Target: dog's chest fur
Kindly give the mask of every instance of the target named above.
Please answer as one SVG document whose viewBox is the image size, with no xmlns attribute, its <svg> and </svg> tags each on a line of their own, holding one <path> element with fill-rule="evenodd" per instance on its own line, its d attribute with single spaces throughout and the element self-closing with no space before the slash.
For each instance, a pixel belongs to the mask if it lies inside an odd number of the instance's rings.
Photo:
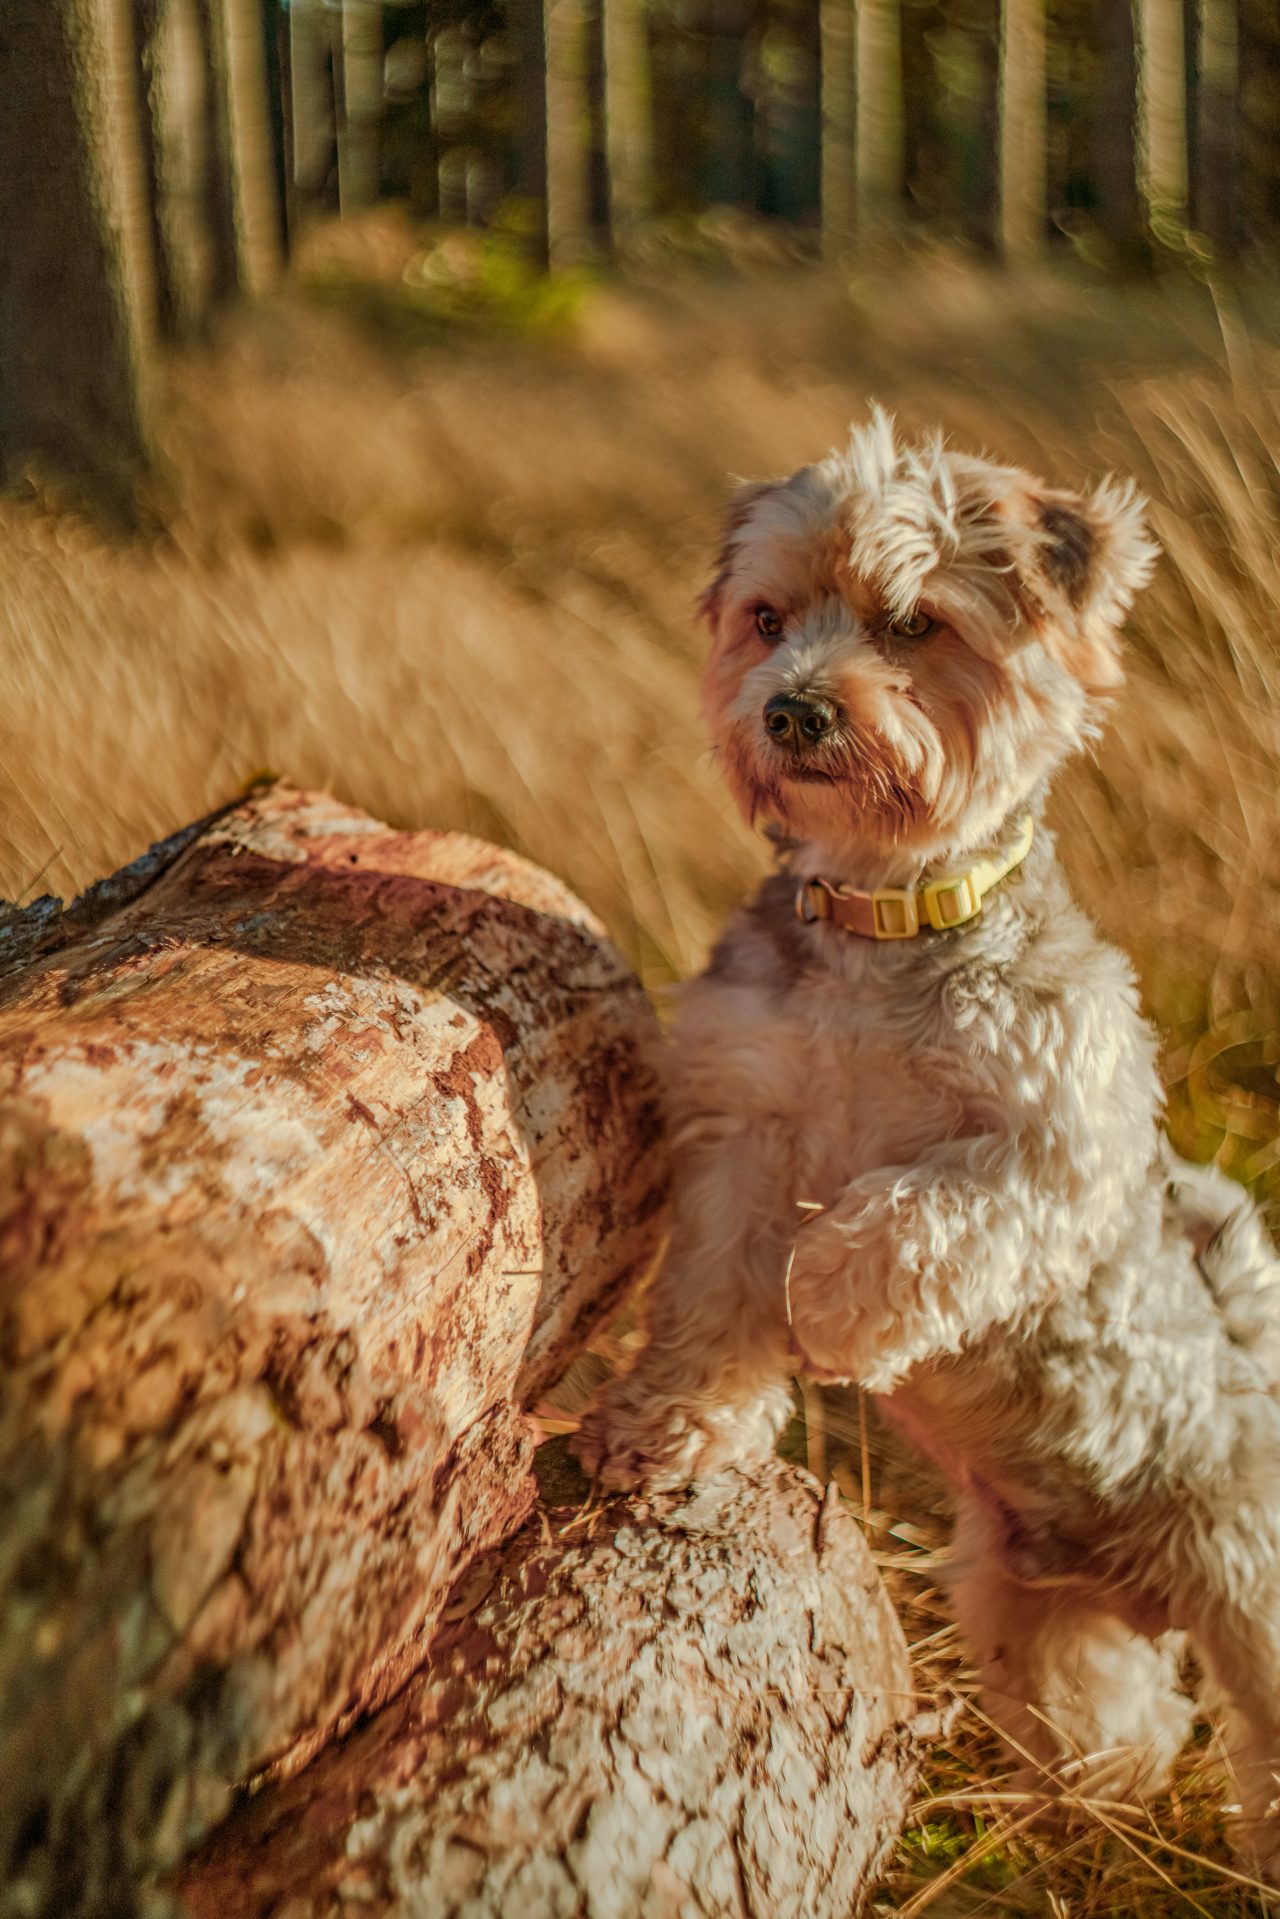
<svg viewBox="0 0 1280 1919">
<path fill-rule="evenodd" d="M 1240 1360 L 1186 1242 L 1164 1222 L 1154 1038 L 1141 1015 L 1127 962 L 1099 938 L 1071 899 L 1046 836 L 1024 872 L 991 902 L 982 920 L 953 934 L 883 945 L 795 920 L 793 879 L 777 875 L 730 925 L 706 975 L 687 989 L 670 1083 L 675 1127 L 713 1110 L 739 1115 L 745 1137 L 772 1141 L 771 1158 L 751 1163 L 749 1203 L 770 1213 L 770 1234 L 785 1247 L 808 1205 L 828 1208 L 858 1179 L 880 1187 L 903 1175 L 942 1179 L 971 1143 L 997 1138 L 1011 1146 L 1007 1195 L 1019 1219 L 1033 1223 L 1027 1258 L 992 1332 L 902 1377 L 894 1391 L 914 1435 L 962 1485 L 984 1484 L 1024 1514 L 1044 1504 L 1092 1529 L 1100 1509 L 1151 1496 L 1152 1480 L 1220 1462 L 1220 1395 Z"/>
<path fill-rule="evenodd" d="M 728 928 L 705 977 L 690 987 L 681 1023 L 694 1042 L 688 1070 L 743 1079 L 746 1103 L 784 1118 L 794 1142 L 794 1175 L 810 1189 L 787 1197 L 827 1205 L 850 1180 L 878 1169 L 911 1168 L 942 1144 L 1007 1131 L 1023 1114 L 1028 1131 L 1042 1124 L 1075 1053 L 1094 1042 L 1113 1059 L 1108 1091 L 1122 1120 L 1137 1129 L 1125 1158 L 1149 1163 L 1154 1149 L 1157 1098 L 1151 1037 L 1140 1015 L 1128 966 L 1095 933 L 1070 899 L 1046 845 L 978 922 L 950 935 L 879 944 L 824 926 L 804 926 L 794 915 L 794 880 L 777 874 Z M 1077 1136 L 1056 1141 L 1062 1157 L 1088 1160 L 1112 1114 L 1076 1114 Z M 698 1100 L 699 1091 L 680 1067 L 677 1098 Z"/>
</svg>

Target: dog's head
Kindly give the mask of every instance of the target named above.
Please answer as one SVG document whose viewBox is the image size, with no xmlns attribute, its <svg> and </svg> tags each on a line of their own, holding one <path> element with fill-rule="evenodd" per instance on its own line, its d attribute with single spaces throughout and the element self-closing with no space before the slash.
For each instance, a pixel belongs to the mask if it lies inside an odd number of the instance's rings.
<svg viewBox="0 0 1280 1919">
<path fill-rule="evenodd" d="M 879 410 L 841 452 L 779 483 L 746 487 L 731 505 L 717 575 L 702 602 L 714 636 L 704 682 L 704 705 L 735 796 L 749 819 L 772 818 L 790 837 L 883 850 L 909 848 L 924 857 L 983 843 L 1089 733 L 1100 696 L 1119 683 L 1118 625 L 1156 558 L 1133 488 L 1107 480 L 1087 497 L 1049 489 L 1026 472 L 950 451 L 939 437 L 902 445 L 889 418 Z"/>
</svg>

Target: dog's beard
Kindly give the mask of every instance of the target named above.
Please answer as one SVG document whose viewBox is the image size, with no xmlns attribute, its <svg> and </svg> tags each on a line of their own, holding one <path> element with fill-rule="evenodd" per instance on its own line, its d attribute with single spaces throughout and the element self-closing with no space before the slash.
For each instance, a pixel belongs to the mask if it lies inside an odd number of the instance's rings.
<svg viewBox="0 0 1280 1919">
<path fill-rule="evenodd" d="M 878 854 L 910 850 L 932 859 L 983 843 L 1048 779 L 1057 765 L 1082 742 L 1084 697 L 1067 675 L 1038 649 L 1003 667 L 958 650 L 932 661 L 929 706 L 900 673 L 827 668 L 803 682 L 836 709 L 836 731 L 797 754 L 775 743 L 761 725 L 762 702 L 774 691 L 790 689 L 783 675 L 754 675 L 717 712 L 709 707 L 729 782 L 743 815 L 756 826 L 773 821 L 787 837 Z"/>
</svg>

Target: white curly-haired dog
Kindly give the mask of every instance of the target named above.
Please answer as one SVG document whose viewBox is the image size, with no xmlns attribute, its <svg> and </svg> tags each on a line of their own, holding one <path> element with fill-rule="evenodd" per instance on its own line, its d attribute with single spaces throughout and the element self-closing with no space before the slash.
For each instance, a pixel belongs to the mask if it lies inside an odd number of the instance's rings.
<svg viewBox="0 0 1280 1919">
<path fill-rule="evenodd" d="M 1108 480 L 1086 497 L 1050 489 L 1025 472 L 950 451 L 937 436 L 909 446 L 879 411 L 840 454 L 736 497 L 706 608 L 713 636 L 704 707 L 738 803 L 781 842 L 784 864 L 728 926 L 706 973 L 686 988 L 666 1067 L 676 1182 L 671 1248 L 647 1302 L 647 1345 L 587 1413 L 577 1444 L 582 1463 L 608 1486 L 679 1484 L 770 1448 L 791 1411 L 790 1374 L 862 1382 L 956 1487 L 954 1603 L 997 1719 L 1029 1780 L 1124 1796 L 1158 1787 L 1183 1741 L 1192 1707 L 1176 1687 L 1183 1634 L 1225 1703 L 1243 1846 L 1265 1872 L 1280 1867 L 1280 1269 L 1246 1196 L 1218 1173 L 1177 1163 L 1161 1139 L 1155 1049 L 1126 960 L 1100 939 L 1069 893 L 1040 813 L 1052 774 L 1093 733 L 1100 697 L 1119 682 L 1117 626 L 1155 559 L 1132 488 Z"/>
</svg>

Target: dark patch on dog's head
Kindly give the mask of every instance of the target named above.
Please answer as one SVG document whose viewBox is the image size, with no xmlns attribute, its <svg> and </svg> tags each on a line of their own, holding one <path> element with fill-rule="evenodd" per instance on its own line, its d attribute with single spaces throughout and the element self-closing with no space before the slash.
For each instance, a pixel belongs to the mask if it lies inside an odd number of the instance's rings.
<svg viewBox="0 0 1280 1919">
<path fill-rule="evenodd" d="M 1064 594 L 1073 609 L 1079 609 L 1086 599 L 1097 548 L 1097 533 L 1079 512 L 1062 502 L 1043 501 L 1038 504 L 1038 524 L 1050 538 L 1041 557 L 1044 571 L 1051 583 Z"/>
<path fill-rule="evenodd" d="M 741 485 L 730 501 L 722 527 L 714 577 L 697 602 L 698 613 L 714 625 L 719 613 L 722 595 L 730 577 L 737 539 L 759 502 L 769 494 L 792 483 L 788 481 L 774 482 L 754 482 Z"/>
</svg>

